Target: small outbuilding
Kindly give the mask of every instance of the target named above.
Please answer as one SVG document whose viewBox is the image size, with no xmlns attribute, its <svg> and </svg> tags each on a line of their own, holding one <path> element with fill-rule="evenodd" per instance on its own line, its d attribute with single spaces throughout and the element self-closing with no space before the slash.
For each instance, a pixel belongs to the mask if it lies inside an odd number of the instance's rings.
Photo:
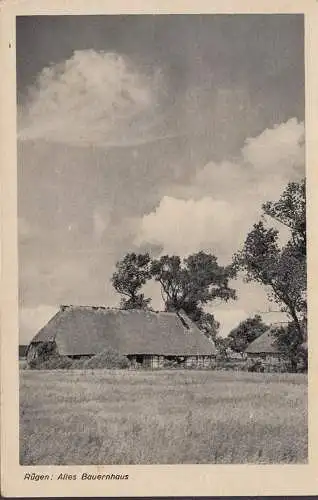
<svg viewBox="0 0 318 500">
<path fill-rule="evenodd" d="M 275 341 L 276 339 L 274 334 L 277 326 L 273 325 L 261 335 L 249 344 L 245 351 L 248 359 L 261 362 L 264 365 L 272 366 L 279 365 L 285 360 L 284 356 L 280 351 Z"/>
<path fill-rule="evenodd" d="M 156 312 L 145 310 L 125 310 L 96 306 L 82 306 L 62 305 L 56 315 L 36 334 L 30 343 L 27 354 L 28 363 L 37 359 L 43 350 L 71 358 L 88 358 L 98 354 L 108 349 L 114 350 L 128 357 L 132 367 L 160 368 L 166 366 L 178 366 L 188 368 L 208 368 L 213 365 L 216 354 L 216 349 L 214 343 L 206 338 L 196 325 L 189 318 L 184 312 Z"/>
</svg>

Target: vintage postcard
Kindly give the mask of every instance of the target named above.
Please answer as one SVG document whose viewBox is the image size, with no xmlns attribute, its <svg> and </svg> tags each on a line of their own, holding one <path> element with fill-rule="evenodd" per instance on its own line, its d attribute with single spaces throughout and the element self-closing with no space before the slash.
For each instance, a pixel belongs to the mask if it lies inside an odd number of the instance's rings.
<svg viewBox="0 0 318 500">
<path fill-rule="evenodd" d="M 318 188 L 317 161 L 318 75 L 315 61 L 318 43 L 318 4 L 314 1 L 218 2 L 162 1 L 35 1 L 5 2 L 1 8 L 1 240 L 1 490 L 3 496 L 113 496 L 310 495 L 318 493 L 317 316 L 317 204 Z"/>
</svg>

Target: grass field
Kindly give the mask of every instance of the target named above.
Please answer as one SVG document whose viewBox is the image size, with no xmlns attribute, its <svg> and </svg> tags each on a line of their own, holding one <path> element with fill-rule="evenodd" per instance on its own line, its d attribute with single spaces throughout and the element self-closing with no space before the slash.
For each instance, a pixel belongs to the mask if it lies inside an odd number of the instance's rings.
<svg viewBox="0 0 318 500">
<path fill-rule="evenodd" d="M 20 370 L 20 463 L 25 465 L 160 464 L 197 463 L 302 463 L 307 461 L 307 380 L 304 374 L 269 374 L 234 372 L 192 371 L 169 371 L 147 372 L 97 370 L 93 371 L 40 371 Z"/>
</svg>

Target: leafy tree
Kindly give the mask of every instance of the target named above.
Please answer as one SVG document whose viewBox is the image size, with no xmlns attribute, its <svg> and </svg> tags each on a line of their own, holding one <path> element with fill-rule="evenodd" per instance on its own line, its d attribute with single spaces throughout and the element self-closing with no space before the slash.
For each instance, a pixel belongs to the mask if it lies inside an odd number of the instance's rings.
<svg viewBox="0 0 318 500">
<path fill-rule="evenodd" d="M 293 247 L 298 248 L 301 255 L 306 255 L 306 195 L 305 180 L 303 180 L 299 183 L 295 182 L 290 182 L 280 198 L 277 202 L 268 202 L 263 205 L 264 213 L 290 229 Z"/>
<path fill-rule="evenodd" d="M 197 325 L 204 333 L 210 340 L 216 341 L 218 337 L 218 330 L 219 332 L 220 323 L 215 319 L 213 314 L 204 311 L 198 307 L 192 317 L 193 320 Z"/>
<path fill-rule="evenodd" d="M 281 248 L 279 244 L 279 230 L 266 227 L 264 221 L 258 222 L 247 236 L 243 248 L 234 258 L 235 265 L 246 272 L 246 280 L 259 282 L 267 287 L 269 299 L 278 304 L 281 310 L 287 312 L 292 320 L 302 343 L 305 333 L 303 326 L 303 320 L 306 315 L 307 306 L 305 294 L 306 288 L 306 234 L 305 211 L 305 185 L 304 181 L 300 184 L 290 183 L 277 203 L 269 202 L 263 205 L 265 213 L 289 227 L 291 236 L 286 245 Z"/>
<path fill-rule="evenodd" d="M 151 277 L 150 269 L 151 261 L 150 257 L 148 253 L 143 254 L 127 253 L 123 259 L 116 264 L 116 270 L 113 275 L 111 280 L 116 291 L 123 295 L 121 302 L 121 307 L 124 309 L 143 309 L 148 308 L 151 301 L 151 298 L 145 298 L 143 293 L 139 293 L 141 289 Z"/>
<path fill-rule="evenodd" d="M 240 322 L 239 325 L 232 330 L 231 331 L 228 336 L 229 347 L 236 352 L 244 352 L 248 345 L 254 340 L 264 333 L 269 327 L 263 321 L 260 315 L 255 315 L 254 317 L 245 319 L 245 320 Z"/>
<path fill-rule="evenodd" d="M 301 338 L 303 334 L 301 325 L 301 321 L 306 312 L 306 302 L 304 296 L 304 291 L 306 287 L 306 263 L 304 258 L 299 258 L 298 250 L 289 242 L 284 248 L 280 249 L 278 243 L 278 231 L 271 228 L 269 229 L 265 228 L 263 222 L 259 222 L 248 235 L 243 250 L 236 257 L 236 261 L 246 272 L 246 281 L 256 281 L 266 286 L 268 290 L 268 298 L 279 306 L 282 311 L 287 312 L 294 322 Z"/>
<path fill-rule="evenodd" d="M 303 365 L 303 369 L 307 370 L 308 363 L 307 354 L 307 350 L 306 343 L 302 342 L 302 340 L 299 335 L 297 326 L 294 322 L 290 322 L 286 327 L 280 327 L 276 328 L 273 332 L 275 338 L 275 343 L 282 354 L 284 354 L 289 360 L 293 371 L 296 371 L 297 365 L 300 360 Z"/>
<path fill-rule="evenodd" d="M 233 266 L 223 267 L 218 265 L 217 258 L 213 255 L 201 251 L 186 258 L 182 262 L 179 256 L 163 256 L 159 259 L 153 261 L 151 268 L 152 275 L 156 281 L 160 283 L 162 296 L 167 311 L 177 311 L 182 309 L 190 318 L 203 328 L 208 336 L 213 336 L 218 327 L 212 315 L 203 311 L 203 306 L 217 299 L 228 301 L 236 298 L 235 290 L 229 287 L 229 281 L 235 274 Z"/>
<path fill-rule="evenodd" d="M 215 339 L 219 328 L 219 324 L 212 314 L 204 311 L 203 306 L 217 299 L 228 300 L 236 298 L 235 290 L 229 287 L 229 280 L 234 277 L 235 273 L 233 266 L 223 267 L 218 265 L 216 257 L 207 253 L 199 252 L 183 260 L 178 256 L 164 256 L 157 260 L 151 261 L 149 254 L 141 254 L 129 253 L 120 261 L 116 265 L 116 271 L 112 277 L 112 282 L 115 289 L 122 295 L 121 306 L 126 309 L 139 308 L 148 308 L 151 299 L 145 297 L 140 291 L 143 285 L 152 278 L 160 283 L 162 296 L 166 311 L 178 311 L 183 310 L 202 330 L 208 338 Z"/>
<path fill-rule="evenodd" d="M 217 353 L 219 359 L 224 360 L 228 359 L 229 355 L 228 354 L 228 350 L 230 347 L 230 341 L 229 337 L 222 337 L 218 335 L 217 335 L 214 341 L 216 347 Z"/>
</svg>

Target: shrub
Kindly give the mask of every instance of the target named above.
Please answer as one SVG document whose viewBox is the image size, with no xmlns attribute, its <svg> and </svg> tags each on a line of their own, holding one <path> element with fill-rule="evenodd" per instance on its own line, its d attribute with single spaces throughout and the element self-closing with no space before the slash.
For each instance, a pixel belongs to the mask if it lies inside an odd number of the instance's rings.
<svg viewBox="0 0 318 500">
<path fill-rule="evenodd" d="M 53 355 L 48 359 L 42 362 L 38 368 L 41 369 L 47 370 L 64 369 L 69 369 L 72 365 L 72 360 L 69 358 L 65 356 Z"/>
<path fill-rule="evenodd" d="M 41 370 L 68 369 L 72 364 L 71 359 L 66 356 L 61 356 L 57 351 L 55 342 L 43 342 L 33 347 L 33 351 L 31 353 L 28 357 L 28 368 L 37 370 Z"/>
<path fill-rule="evenodd" d="M 30 369 L 43 370 L 67 369 L 69 369 L 72 365 L 72 360 L 66 356 L 61 356 L 54 352 L 51 356 L 46 359 L 39 358 L 35 360 L 30 363 Z"/>
<path fill-rule="evenodd" d="M 31 345 L 27 353 L 27 361 L 29 368 L 34 369 L 39 368 L 41 364 L 47 360 L 52 356 L 55 356 L 57 352 L 56 350 L 56 346 L 55 342 L 41 342 L 34 345 Z"/>
<path fill-rule="evenodd" d="M 87 360 L 87 358 L 85 357 L 81 358 L 72 360 L 72 364 L 71 368 L 74 369 L 82 369 L 84 368 L 84 364 Z"/>
<path fill-rule="evenodd" d="M 130 363 L 127 357 L 122 355 L 118 352 L 112 349 L 109 349 L 102 352 L 83 362 L 83 368 L 94 369 L 98 368 L 117 369 L 126 369 L 130 367 Z"/>
</svg>

